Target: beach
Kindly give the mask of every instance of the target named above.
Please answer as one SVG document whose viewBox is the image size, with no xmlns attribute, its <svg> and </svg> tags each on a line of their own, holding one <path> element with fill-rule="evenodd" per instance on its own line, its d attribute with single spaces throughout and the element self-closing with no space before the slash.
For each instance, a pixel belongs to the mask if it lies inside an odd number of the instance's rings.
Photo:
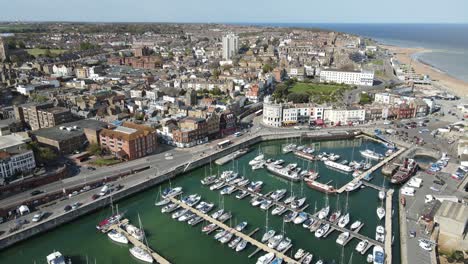
<svg viewBox="0 0 468 264">
<path fill-rule="evenodd" d="M 391 52 L 395 54 L 396 58 L 402 63 L 407 64 L 411 64 L 417 74 L 429 75 L 433 81 L 433 84 L 435 87 L 444 89 L 448 92 L 452 93 L 458 96 L 464 96 L 468 90 L 468 82 L 463 81 L 451 76 L 447 73 L 441 71 L 417 59 L 417 54 L 427 52 L 431 52 L 431 49 L 417 48 L 412 48 L 393 46 L 385 45 L 381 45 L 381 47 L 387 49 Z"/>
</svg>

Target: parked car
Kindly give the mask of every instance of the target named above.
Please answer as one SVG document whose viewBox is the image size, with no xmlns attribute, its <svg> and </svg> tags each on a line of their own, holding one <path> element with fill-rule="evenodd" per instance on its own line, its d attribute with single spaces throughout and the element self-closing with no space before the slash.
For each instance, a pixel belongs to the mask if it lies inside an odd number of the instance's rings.
<svg viewBox="0 0 468 264">
<path fill-rule="evenodd" d="M 72 208 L 72 206 L 68 205 L 67 204 L 64 208 L 64 211 L 67 212 L 71 210 Z"/>
<path fill-rule="evenodd" d="M 73 202 L 72 209 L 74 210 L 78 208 L 80 205 L 81 207 L 81 203 L 77 202 L 75 202 L 74 204 Z"/>
<path fill-rule="evenodd" d="M 43 191 L 39 190 L 35 190 L 31 192 L 32 197 L 33 196 L 38 195 L 43 193 Z"/>
<path fill-rule="evenodd" d="M 45 212 L 39 212 L 35 214 L 32 219 L 32 222 L 38 222 L 45 216 Z"/>
</svg>

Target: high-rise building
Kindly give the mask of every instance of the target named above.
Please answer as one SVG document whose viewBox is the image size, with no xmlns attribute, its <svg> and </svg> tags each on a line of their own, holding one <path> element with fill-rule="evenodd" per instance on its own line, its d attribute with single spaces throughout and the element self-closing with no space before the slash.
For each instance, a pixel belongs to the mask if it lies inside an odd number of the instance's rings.
<svg viewBox="0 0 468 264">
<path fill-rule="evenodd" d="M 230 34 L 225 35 L 222 40 L 223 48 L 223 59 L 228 60 L 230 60 L 233 56 L 237 54 L 238 52 L 239 47 L 238 42 L 239 39 L 238 36 L 232 33 L 228 33 Z"/>
<path fill-rule="evenodd" d="M 0 37 L 0 62 L 5 61 L 7 58 L 8 53 L 6 43 L 4 43 L 3 38 Z"/>
</svg>

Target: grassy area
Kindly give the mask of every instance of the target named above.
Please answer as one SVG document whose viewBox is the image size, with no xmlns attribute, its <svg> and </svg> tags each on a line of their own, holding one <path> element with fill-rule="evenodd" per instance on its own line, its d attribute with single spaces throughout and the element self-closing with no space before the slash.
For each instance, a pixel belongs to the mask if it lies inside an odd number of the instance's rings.
<svg viewBox="0 0 468 264">
<path fill-rule="evenodd" d="M 343 94 L 346 89 L 351 89 L 351 87 L 347 85 L 335 84 L 306 83 L 296 82 L 289 91 L 292 93 L 301 94 L 307 94 L 311 100 L 318 103 L 331 102 L 336 102 L 340 100 Z"/>
<path fill-rule="evenodd" d="M 43 55 L 45 55 L 47 50 L 48 49 L 40 49 L 36 48 L 34 49 L 26 49 L 27 52 L 31 55 L 36 57 L 42 54 Z M 67 51 L 66 50 L 58 49 L 51 49 L 49 50 L 51 55 L 58 55 L 63 53 Z"/>
<path fill-rule="evenodd" d="M 102 166 L 108 166 L 113 165 L 121 162 L 120 161 L 120 160 L 113 158 L 98 158 L 91 162 L 93 165 Z"/>
<path fill-rule="evenodd" d="M 372 64 L 377 65 L 383 65 L 384 63 L 385 62 L 381 59 L 378 59 L 371 61 Z"/>
</svg>

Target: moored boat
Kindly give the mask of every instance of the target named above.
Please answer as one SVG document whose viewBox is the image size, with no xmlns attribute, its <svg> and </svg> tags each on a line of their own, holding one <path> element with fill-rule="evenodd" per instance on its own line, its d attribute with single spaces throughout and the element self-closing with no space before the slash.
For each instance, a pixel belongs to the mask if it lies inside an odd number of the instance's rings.
<svg viewBox="0 0 468 264">
<path fill-rule="evenodd" d="M 144 262 L 149 263 L 153 263 L 154 260 L 149 252 L 142 248 L 137 246 L 135 246 L 129 249 L 130 253 L 136 258 Z"/>
<path fill-rule="evenodd" d="M 362 156 L 371 159 L 378 160 L 383 159 L 383 156 L 380 154 L 376 152 L 369 149 L 365 149 L 367 150 L 361 150 L 360 152 Z"/>
<path fill-rule="evenodd" d="M 128 240 L 126 236 L 120 233 L 115 230 L 111 230 L 111 231 L 107 233 L 108 237 L 113 241 L 118 243 L 127 244 L 128 244 Z"/>
<path fill-rule="evenodd" d="M 261 242 L 264 243 L 268 241 L 274 236 L 276 232 L 273 230 L 268 230 L 262 237 Z"/>
</svg>

